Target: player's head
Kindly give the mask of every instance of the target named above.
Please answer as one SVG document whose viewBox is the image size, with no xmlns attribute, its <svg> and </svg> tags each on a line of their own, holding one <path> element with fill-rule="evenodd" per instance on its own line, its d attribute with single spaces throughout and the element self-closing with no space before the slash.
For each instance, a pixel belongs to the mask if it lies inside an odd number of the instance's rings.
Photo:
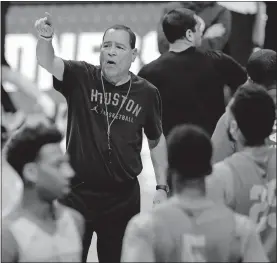
<svg viewBox="0 0 277 263">
<path fill-rule="evenodd" d="M 254 83 L 248 82 L 238 88 L 233 98 L 230 102 L 227 108 L 229 118 L 229 130 L 228 132 L 232 140 L 244 146 L 251 146 L 251 147 L 263 145 L 266 139 L 271 133 L 275 118 L 275 107 L 274 102 L 264 87 Z"/>
<path fill-rule="evenodd" d="M 163 18 L 162 25 L 165 36 L 169 42 L 169 43 L 173 44 L 178 40 L 184 40 L 188 44 L 194 46 L 201 46 L 202 37 L 201 22 L 195 12 L 185 8 L 178 8 L 168 12 Z"/>
<path fill-rule="evenodd" d="M 262 49 L 258 51 L 253 53 L 250 57 L 247 64 L 247 70 L 250 80 L 251 80 L 256 83 L 262 85 L 267 89 L 269 94 L 272 98 L 276 105 L 276 74 L 277 70 L 276 63 L 276 57 L 277 55 L 275 51 L 268 49 Z"/>
<path fill-rule="evenodd" d="M 262 49 L 253 53 L 252 53 L 247 63 L 247 71 L 249 76 L 252 81 L 258 84 L 265 86 L 266 88 L 270 88 L 274 84 L 276 89 L 276 73 L 277 69 L 276 64 L 276 52 L 272 50 L 266 49 Z"/>
<path fill-rule="evenodd" d="M 35 191 L 40 199 L 47 201 L 51 201 L 57 198 L 60 198 L 69 193 L 70 189 L 70 180 L 75 175 L 70 165 L 68 156 L 63 154 L 60 145 L 62 139 L 62 135 L 55 125 L 46 118 L 39 115 L 31 115 L 20 129 L 12 135 L 6 146 L 5 153 L 8 162 L 22 178 L 26 190 L 31 190 Z"/>
<path fill-rule="evenodd" d="M 211 160 L 212 154 L 212 145 L 208 134 L 202 129 L 194 125 L 189 125 L 185 124 L 173 128 L 169 135 L 167 140 L 168 148 L 168 180 L 169 185 L 173 188 L 173 191 L 181 192 L 184 188 L 192 183 L 205 180 L 203 179 L 212 172 Z"/>
<path fill-rule="evenodd" d="M 137 55 L 137 50 L 135 47 L 136 41 L 136 37 L 134 33 L 130 28 L 123 25 L 114 25 L 106 30 L 104 33 L 101 47 L 100 60 L 102 71 L 107 78 L 119 79 L 127 73 L 128 73 L 131 66 L 132 62 L 134 62 Z"/>
</svg>

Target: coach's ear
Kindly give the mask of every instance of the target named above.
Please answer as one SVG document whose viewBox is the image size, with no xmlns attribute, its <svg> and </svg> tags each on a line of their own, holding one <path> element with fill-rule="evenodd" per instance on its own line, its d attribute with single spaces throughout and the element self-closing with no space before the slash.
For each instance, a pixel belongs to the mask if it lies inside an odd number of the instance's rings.
<svg viewBox="0 0 277 263">
<path fill-rule="evenodd" d="M 132 62 L 134 62 L 136 58 L 138 53 L 137 48 L 134 48 L 132 51 Z"/>
</svg>

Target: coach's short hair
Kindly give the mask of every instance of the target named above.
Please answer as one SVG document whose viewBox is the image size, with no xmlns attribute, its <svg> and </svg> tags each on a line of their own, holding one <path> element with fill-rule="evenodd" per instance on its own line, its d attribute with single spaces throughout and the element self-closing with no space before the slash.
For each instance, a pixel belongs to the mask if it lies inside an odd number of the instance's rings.
<svg viewBox="0 0 277 263">
<path fill-rule="evenodd" d="M 201 128 L 197 126 L 190 124 L 183 124 L 185 125 L 180 125 L 173 128 L 168 136 L 167 142 L 168 146 L 168 167 L 170 171 L 175 171 L 179 174 L 179 179 L 184 182 L 188 180 L 193 180 L 198 178 L 202 178 L 212 173 L 212 168 L 211 162 L 212 154 L 212 146 L 210 138 L 208 134 Z"/>
<path fill-rule="evenodd" d="M 186 33 L 189 29 L 195 32 L 195 27 L 197 23 L 197 21 L 195 18 L 195 12 L 191 10 L 184 8 L 178 8 L 168 12 L 163 18 L 162 25 L 165 36 L 169 42 L 170 43 L 174 43 L 176 40 L 181 39 L 186 36 Z"/>
<path fill-rule="evenodd" d="M 22 178 L 23 176 L 23 169 L 26 164 L 34 161 L 39 158 L 39 152 L 42 147 L 47 144 L 54 143 L 60 143 L 63 137 L 61 133 L 53 123 L 45 117 L 37 115 L 29 115 L 26 120 L 22 127 L 11 136 L 7 143 L 5 147 L 5 155 L 8 162 Z"/>
<path fill-rule="evenodd" d="M 130 44 L 131 49 L 134 49 L 136 44 L 136 36 L 134 32 L 128 27 L 124 25 L 114 25 L 106 29 L 104 33 L 103 38 L 104 39 L 106 32 L 111 29 L 117 30 L 121 30 L 125 31 L 129 34 L 129 38 Z"/>
<path fill-rule="evenodd" d="M 230 106 L 230 109 L 236 121 L 241 132 L 245 138 L 245 144 L 248 146 L 257 146 L 261 145 L 265 143 L 265 139 L 271 134 L 273 125 L 275 120 L 275 107 L 274 102 L 264 87 L 254 83 L 248 82 L 239 87 L 235 94 L 233 102 Z"/>
<path fill-rule="evenodd" d="M 247 63 L 247 70 L 248 74 L 252 81 L 258 84 L 263 85 L 266 87 L 268 87 L 274 84 L 276 84 L 276 74 L 277 70 L 276 65 L 276 52 L 272 50 L 266 49 L 262 49 L 258 51 L 253 53 L 250 57 Z"/>
</svg>

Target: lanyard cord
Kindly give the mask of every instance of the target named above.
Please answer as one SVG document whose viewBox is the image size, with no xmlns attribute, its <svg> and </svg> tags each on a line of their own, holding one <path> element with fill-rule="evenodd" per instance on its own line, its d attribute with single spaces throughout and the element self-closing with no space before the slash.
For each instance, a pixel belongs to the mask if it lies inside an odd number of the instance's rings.
<svg viewBox="0 0 277 263">
<path fill-rule="evenodd" d="M 101 74 L 101 80 L 104 98 L 105 109 L 106 113 L 107 127 L 108 147 L 109 151 L 111 151 L 110 136 L 111 127 L 114 121 L 117 117 L 123 106 L 127 99 L 129 95 L 129 93 L 131 89 L 132 82 L 132 78 L 130 78 L 130 82 L 127 94 L 128 95 L 124 96 L 120 107 L 111 122 L 109 122 L 108 112 L 107 108 L 105 92 L 104 84 L 103 79 L 102 72 Z"/>
</svg>

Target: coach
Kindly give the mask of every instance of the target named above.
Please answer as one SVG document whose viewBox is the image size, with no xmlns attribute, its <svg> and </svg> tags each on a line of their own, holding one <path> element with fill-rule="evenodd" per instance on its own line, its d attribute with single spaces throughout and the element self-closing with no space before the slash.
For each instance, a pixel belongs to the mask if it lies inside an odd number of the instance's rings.
<svg viewBox="0 0 277 263">
<path fill-rule="evenodd" d="M 67 203 L 82 213 L 86 219 L 86 234 L 84 241 L 83 262 L 86 259 L 93 232 L 97 232 L 97 247 L 99 262 L 120 262 L 120 258 L 123 235 L 128 221 L 136 214 L 140 212 L 140 190 L 137 178 L 142 169 L 141 153 L 143 129 L 148 139 L 149 145 L 157 182 L 156 193 L 153 203 L 158 203 L 166 199 L 167 191 L 165 176 L 166 160 L 166 145 L 161 122 L 161 103 L 158 90 L 147 81 L 133 74 L 129 70 L 138 53 L 135 47 L 136 38 L 131 29 L 125 26 L 119 25 L 108 28 L 104 33 L 100 56 L 100 66 L 95 66 L 82 61 L 63 60 L 55 55 L 52 43 L 54 31 L 50 15 L 46 14 L 45 18 L 37 20 L 35 26 L 39 35 L 36 52 L 39 65 L 53 75 L 54 88 L 66 98 L 68 105 L 67 150 L 71 157 L 72 165 L 76 172 L 76 176 L 72 183 L 74 195 Z"/>
</svg>

